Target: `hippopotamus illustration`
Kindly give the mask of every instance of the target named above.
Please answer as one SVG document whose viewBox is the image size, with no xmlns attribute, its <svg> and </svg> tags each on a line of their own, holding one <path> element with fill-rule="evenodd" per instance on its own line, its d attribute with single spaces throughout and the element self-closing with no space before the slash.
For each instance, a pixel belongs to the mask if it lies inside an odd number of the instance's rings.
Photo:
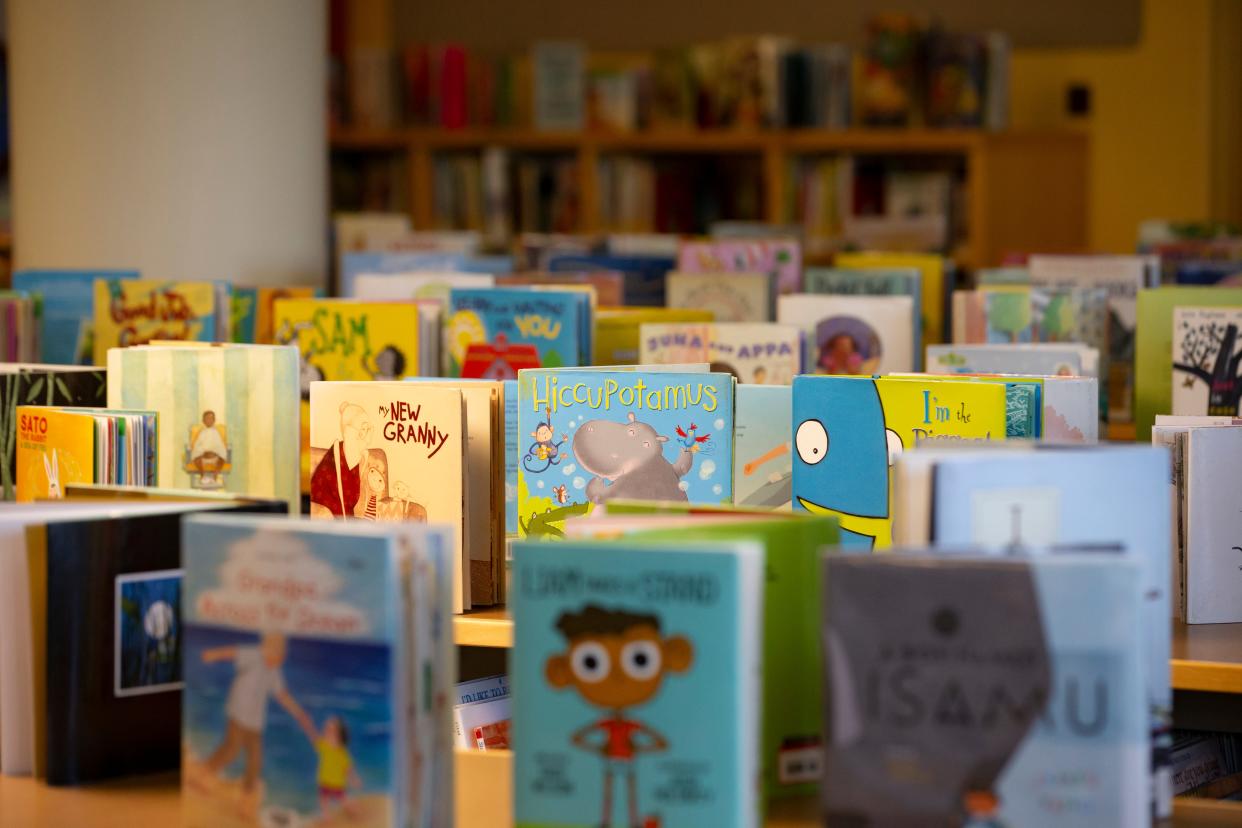
<svg viewBox="0 0 1242 828">
<path fill-rule="evenodd" d="M 594 476 L 585 487 L 588 500 L 597 504 L 614 499 L 631 499 L 673 501 L 688 501 L 687 495 L 679 486 L 679 481 L 693 466 L 693 453 L 683 447 L 675 463 L 670 463 L 663 457 L 663 448 L 669 437 L 657 434 L 652 426 L 636 420 L 635 413 L 629 412 L 627 422 L 622 423 L 606 420 L 593 420 L 583 423 L 576 431 L 571 448 L 581 467 Z"/>
</svg>

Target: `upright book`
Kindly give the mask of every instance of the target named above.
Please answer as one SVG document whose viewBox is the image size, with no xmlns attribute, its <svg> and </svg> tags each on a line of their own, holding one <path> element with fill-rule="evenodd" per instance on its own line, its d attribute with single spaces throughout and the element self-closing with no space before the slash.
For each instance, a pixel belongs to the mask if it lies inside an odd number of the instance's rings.
<svg viewBox="0 0 1242 828">
<path fill-rule="evenodd" d="M 792 421 L 792 388 L 788 385 L 739 385 L 735 392 L 733 491 L 735 504 L 743 507 L 787 510 L 792 507 L 792 478 L 793 454 L 791 425 Z"/>
<path fill-rule="evenodd" d="M 12 283 L 14 290 L 27 292 L 38 297 L 41 303 L 42 320 L 40 329 L 41 361 L 52 364 L 94 364 L 95 282 L 100 279 L 114 280 L 133 280 L 139 277 L 138 271 L 96 270 L 19 270 L 14 273 Z"/>
<path fill-rule="evenodd" d="M 705 309 L 711 311 L 716 322 L 769 322 L 775 317 L 775 283 L 771 273 L 693 273 L 671 272 L 666 276 L 666 305 L 671 308 Z"/>
<path fill-rule="evenodd" d="M 805 367 L 808 372 L 841 375 L 865 375 L 913 370 L 916 361 L 915 350 L 913 305 L 910 296 L 878 296 L 793 294 L 780 297 L 777 316 L 778 322 L 799 327 L 805 336 Z"/>
<path fill-rule="evenodd" d="M 18 427 L 16 492 L 18 501 L 63 498 L 66 485 L 76 483 L 141 486 L 156 486 L 157 416 L 153 411 L 124 411 L 90 408 L 19 406 L 17 410 Z"/>
<path fill-rule="evenodd" d="M 451 291 L 445 323 L 445 337 L 448 350 L 447 375 L 497 380 L 514 379 L 521 369 L 585 365 L 590 359 L 592 333 L 589 295 L 581 291 L 547 291 L 518 288 L 456 289 Z"/>
<path fill-rule="evenodd" d="M 1172 355 L 1172 415 L 1238 416 L 1242 404 L 1242 344 L 1239 340 L 1239 329 L 1242 325 L 1242 308 L 1176 307 L 1173 312 Z"/>
<path fill-rule="evenodd" d="M 230 310 L 228 286 L 212 282 L 187 282 L 119 279 L 96 279 L 94 287 L 94 363 L 105 365 L 111 348 L 141 345 L 157 340 L 196 341 L 200 342 L 227 341 Z"/>
<path fill-rule="evenodd" d="M 796 326 L 761 322 L 757 323 L 673 324 L 643 324 L 640 330 L 640 362 L 644 364 L 682 364 L 708 362 L 714 371 L 732 374 L 741 383 L 766 384 L 788 384 L 801 369 L 803 336 Z"/>
<path fill-rule="evenodd" d="M 1232 497 L 1234 489 L 1231 481 L 1242 458 L 1242 428 L 1234 426 L 1190 428 L 1185 442 L 1184 492 L 1185 572 L 1185 621 L 1189 624 L 1242 622 L 1242 553 L 1238 549 L 1242 535 L 1242 520 Z"/>
<path fill-rule="evenodd" d="M 926 253 L 899 253 L 863 251 L 838 253 L 834 258 L 834 264 L 840 268 L 853 270 L 882 271 L 911 268 L 916 269 L 920 276 L 922 320 L 922 345 L 943 341 L 947 338 L 948 298 L 952 291 L 954 273 L 951 266 L 943 256 Z"/>
<path fill-rule="evenodd" d="M 922 330 L 924 319 L 922 304 L 922 276 L 918 268 L 910 267 L 896 267 L 889 269 L 856 269 L 815 267 L 807 269 L 804 275 L 804 292 L 812 294 L 868 295 L 906 295 L 911 297 L 914 317 L 914 340 L 916 344 L 916 358 L 920 355 L 923 341 Z M 922 370 L 921 362 L 916 359 L 915 368 Z"/>
<path fill-rule="evenodd" d="M 625 365 L 636 364 L 640 360 L 641 346 L 641 327 L 646 324 L 709 323 L 713 321 L 713 314 L 708 310 L 653 307 L 627 307 L 603 308 L 596 313 L 594 324 L 594 337 L 591 364 L 598 366 Z"/>
<path fill-rule="evenodd" d="M 802 283 L 802 247 L 795 239 L 715 239 L 683 242 L 678 251 L 677 270 L 690 273 L 755 272 L 773 274 L 778 292 L 784 294 L 800 291 Z"/>
<path fill-rule="evenodd" d="M 321 289 L 309 286 L 245 287 L 233 285 L 232 290 L 231 321 L 231 341 L 240 343 L 271 344 L 275 342 L 276 329 L 274 319 L 275 302 L 279 299 L 308 299 L 323 295 Z"/>
</svg>

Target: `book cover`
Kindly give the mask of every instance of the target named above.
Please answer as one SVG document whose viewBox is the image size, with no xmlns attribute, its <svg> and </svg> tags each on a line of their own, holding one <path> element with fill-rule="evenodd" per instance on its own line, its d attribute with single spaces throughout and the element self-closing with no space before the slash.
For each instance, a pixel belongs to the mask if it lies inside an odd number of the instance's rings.
<svg viewBox="0 0 1242 828">
<path fill-rule="evenodd" d="M 709 363 L 712 371 L 731 374 L 742 384 L 787 384 L 800 372 L 802 353 L 802 333 L 796 326 L 761 322 L 757 323 L 671 324 L 643 324 L 640 329 L 640 348 L 639 361 L 643 364 L 683 364 L 701 362 Z"/>
<path fill-rule="evenodd" d="M 453 526 L 451 545 L 455 565 L 456 613 L 470 607 L 470 550 L 477 541 L 487 547 L 489 537 L 475 538 L 463 512 L 470 483 L 466 461 L 466 408 L 461 390 L 429 383 L 383 382 L 313 382 L 310 409 L 310 516 L 338 520 L 407 521 Z M 489 512 L 474 517 L 486 521 Z"/>
<path fill-rule="evenodd" d="M 155 411 L 122 411 L 88 408 L 55 408 L 40 406 L 19 406 L 17 410 L 18 430 L 16 469 L 16 498 L 18 502 L 64 498 L 67 486 L 77 483 L 146 486 L 155 485 L 157 439 Z"/>
<path fill-rule="evenodd" d="M 1044 377 L 1022 377 L 984 374 L 952 376 L 916 373 L 892 373 L 888 377 L 928 382 L 944 381 L 998 383 L 1005 387 L 1006 411 L 1005 437 L 1012 439 L 1032 439 L 1042 437 L 1043 391 Z"/>
<path fill-rule="evenodd" d="M 383 301 L 429 299 L 447 303 L 452 288 L 488 288 L 495 284 L 495 277 L 490 274 L 477 273 L 428 271 L 424 272 L 379 273 L 361 273 L 355 279 L 351 298 L 370 301 Z"/>
<path fill-rule="evenodd" d="M 137 271 L 93 270 L 20 270 L 13 273 L 12 285 L 14 290 L 38 295 L 41 306 L 40 344 L 42 361 L 51 364 L 94 364 L 95 281 L 100 279 L 113 280 L 131 280 L 140 278 Z"/>
<path fill-rule="evenodd" d="M 94 361 L 96 365 L 106 365 L 109 349 L 145 344 L 153 340 L 169 340 L 209 342 L 217 339 L 218 313 L 228 313 L 228 302 L 221 308 L 217 302 L 218 286 L 215 282 L 176 282 L 106 278 L 97 280 L 94 285 Z"/>
<path fill-rule="evenodd" d="M 420 271 L 447 272 L 461 270 L 468 254 L 459 250 L 424 250 L 404 252 L 367 250 L 369 251 L 345 251 L 341 256 L 338 280 L 339 296 L 353 298 L 356 294 L 356 280 L 362 274 L 398 274 Z"/>
<path fill-rule="evenodd" d="M 716 322 L 768 322 L 774 318 L 774 280 L 770 273 L 694 273 L 670 272 L 666 278 L 666 305 L 671 308 L 701 309 L 711 311 Z"/>
<path fill-rule="evenodd" d="M 1142 687 L 1139 566 L 1109 552 L 1049 555 L 1005 560 L 924 551 L 886 556 L 830 556 L 824 560 L 825 722 L 829 735 L 822 795 L 826 820 L 891 825 L 1144 825 L 1149 823 L 1149 767 Z"/>
<path fill-rule="evenodd" d="M 1242 428 L 1223 426 L 1190 429 L 1186 440 L 1185 495 L 1185 620 L 1189 624 L 1242 622 L 1242 554 L 1239 512 L 1233 499 L 1233 474 L 1242 458 Z"/>
<path fill-rule="evenodd" d="M 1242 345 L 1238 337 L 1239 326 L 1242 321 L 1242 310 L 1233 308 L 1177 307 L 1173 311 L 1172 356 L 1172 415 L 1237 416 L 1242 398 Z"/>
<path fill-rule="evenodd" d="M 944 374 L 999 373 L 1008 374 L 1024 374 L 1044 376 L 1096 376 L 1085 368 L 1090 365 L 1098 365 L 1098 351 L 1091 355 L 1095 349 L 1073 344 L 1033 344 L 940 344 L 926 346 L 926 369 L 929 373 Z"/>
<path fill-rule="evenodd" d="M 799 376 L 792 383 L 794 448 L 792 487 L 794 508 L 838 517 L 843 546 L 884 549 L 892 545 L 891 467 L 903 450 L 938 443 L 987 442 L 1006 439 L 1006 390 L 1002 384 L 906 379 Z"/>
<path fill-rule="evenodd" d="M 922 330 L 924 323 L 922 301 L 921 272 L 916 268 L 910 267 L 886 269 L 855 269 L 814 267 L 807 269 L 804 275 L 804 292 L 811 294 L 863 295 L 906 295 L 911 297 L 915 327 L 916 358 L 920 354 L 923 341 Z M 921 363 L 916 361 L 916 368 L 921 369 Z"/>
<path fill-rule="evenodd" d="M 792 508 L 792 388 L 788 385 L 739 385 L 735 391 L 735 423 L 734 427 L 735 451 L 733 474 L 734 503 L 739 506 L 785 510 Z"/>
<path fill-rule="evenodd" d="M 543 367 L 577 366 L 585 363 L 590 353 L 591 327 L 588 294 L 576 291 L 538 291 L 516 288 L 494 289 L 455 289 L 451 291 L 445 325 L 445 338 L 448 350 L 448 374 L 453 376 L 499 380 L 515 379 L 519 370 Z"/>
<path fill-rule="evenodd" d="M 795 239 L 722 239 L 682 242 L 678 252 L 677 271 L 689 273 L 713 273 L 732 272 L 773 274 L 779 294 L 794 293 L 802 288 L 802 263 L 801 246 Z"/>
<path fill-rule="evenodd" d="M 527 445 L 521 456 L 518 478 L 518 516 L 520 537 L 560 536 L 565 518 L 588 513 L 597 505 L 616 499 L 669 501 L 719 504 L 732 502 L 734 383 L 732 376 L 713 373 L 663 373 L 654 371 L 552 370 L 523 371 L 519 378 L 519 436 Z"/>
<path fill-rule="evenodd" d="M 805 338 L 805 364 L 807 372 L 844 375 L 863 375 L 912 371 L 915 363 L 914 321 L 912 299 L 908 296 L 883 296 L 793 294 L 779 297 L 777 316 L 779 323 L 794 325 L 802 330 Z"/>
<path fill-rule="evenodd" d="M 586 121 L 586 46 L 578 41 L 545 41 L 534 44 L 532 51 L 533 75 L 534 125 L 539 129 L 576 131 L 584 128 Z"/>
<path fill-rule="evenodd" d="M 850 270 L 887 270 L 913 268 L 919 271 L 920 277 L 922 320 L 922 345 L 944 341 L 948 335 L 947 322 L 948 299 L 953 289 L 953 272 L 944 257 L 935 254 L 916 253 L 861 252 L 842 252 L 835 255 L 834 263 L 837 267 Z"/>
<path fill-rule="evenodd" d="M 505 501 L 505 536 L 516 536 L 518 532 L 518 519 L 517 502 L 519 458 L 521 454 L 518 419 L 518 380 L 503 380 L 505 469 L 504 481 Z"/>
<path fill-rule="evenodd" d="M 647 255 L 611 253 L 565 252 L 551 251 L 543 261 L 535 263 L 554 273 L 607 270 L 622 273 L 624 278 L 623 304 L 628 306 L 661 307 L 665 305 L 665 275 L 677 266 L 676 258 L 664 255 Z"/>
<path fill-rule="evenodd" d="M 513 663 L 515 824 L 520 828 L 539 826 L 650 825 L 723 828 L 758 825 L 760 625 L 763 581 L 761 549 L 754 543 L 718 541 L 710 544 L 624 544 L 615 542 L 516 543 L 513 605 L 515 644 Z"/>
<path fill-rule="evenodd" d="M 323 296 L 320 288 L 306 286 L 253 287 L 232 286 L 232 341 L 237 343 L 274 344 L 276 331 L 274 319 L 275 301 L 286 298 L 307 299 Z"/>
<path fill-rule="evenodd" d="M 173 344 L 112 349 L 108 355 L 108 408 L 152 410 L 158 414 L 157 469 L 156 480 L 161 487 L 279 498 L 288 503 L 291 514 L 299 511 L 298 463 L 299 453 L 298 433 L 291 425 L 297 421 L 298 354 L 293 348 L 263 345 L 207 345 Z"/>
<path fill-rule="evenodd" d="M 627 307 L 603 308 L 597 311 L 594 321 L 594 340 L 591 363 L 596 366 L 631 365 L 639 362 L 641 347 L 641 327 L 645 324 L 696 323 L 709 323 L 714 320 L 711 311 L 655 307 Z"/>
<path fill-rule="evenodd" d="M 601 306 L 619 306 L 625 304 L 625 290 L 626 278 L 624 273 L 596 269 L 585 272 L 531 272 L 508 274 L 496 277 L 496 285 L 501 286 L 538 286 L 554 288 L 572 286 L 590 285 L 594 290 L 597 304 Z"/>
</svg>

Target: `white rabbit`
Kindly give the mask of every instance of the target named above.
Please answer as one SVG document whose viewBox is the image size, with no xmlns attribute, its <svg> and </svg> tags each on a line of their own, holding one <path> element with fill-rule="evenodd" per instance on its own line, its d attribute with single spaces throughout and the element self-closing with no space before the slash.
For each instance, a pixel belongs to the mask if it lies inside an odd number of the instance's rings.
<svg viewBox="0 0 1242 828">
<path fill-rule="evenodd" d="M 51 458 L 50 464 L 46 454 L 42 457 L 48 481 L 48 497 L 52 499 L 59 499 L 64 497 L 59 480 L 58 459 L 54 450 L 50 452 Z"/>
</svg>

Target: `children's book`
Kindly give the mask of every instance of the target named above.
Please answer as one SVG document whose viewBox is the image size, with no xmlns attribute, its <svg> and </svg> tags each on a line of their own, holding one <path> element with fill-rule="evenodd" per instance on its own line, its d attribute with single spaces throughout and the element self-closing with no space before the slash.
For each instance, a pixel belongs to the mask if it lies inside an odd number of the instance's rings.
<svg viewBox="0 0 1242 828">
<path fill-rule="evenodd" d="M 467 255 L 459 251 L 432 251 L 397 252 L 386 251 L 346 252 L 342 254 L 338 278 L 339 296 L 356 297 L 356 280 L 362 274 L 397 274 L 422 271 L 441 273 L 461 270 Z"/>
<path fill-rule="evenodd" d="M 1172 414 L 1180 415 L 1235 416 L 1239 414 L 1242 401 L 1242 347 L 1238 334 L 1242 318 L 1242 308 L 1176 307 L 1173 312 L 1172 355 Z"/>
<path fill-rule="evenodd" d="M 721 373 L 676 373 L 651 370 L 624 371 L 547 369 L 522 372 L 518 380 L 518 434 L 524 442 L 518 474 L 518 521 L 520 537 L 561 536 L 564 519 L 591 512 L 596 505 L 619 499 L 725 504 L 732 502 L 734 378 Z"/>
<path fill-rule="evenodd" d="M 404 212 L 377 212 L 341 212 L 333 215 L 333 243 L 336 271 L 339 275 L 343 270 L 343 258 L 346 253 L 381 250 L 413 233 L 409 214 Z"/>
<path fill-rule="evenodd" d="M 212 828 L 223 824 L 290 825 L 354 825 L 375 828 L 415 825 L 424 828 L 452 824 L 452 743 L 450 706 L 454 668 L 449 608 L 451 559 L 445 530 L 411 525 L 330 524 L 317 521 L 200 517 L 185 523 L 184 678 L 182 805 L 187 828 Z"/>
<path fill-rule="evenodd" d="M 41 307 L 40 345 L 42 362 L 52 364 L 94 364 L 95 281 L 99 279 L 116 280 L 139 279 L 138 271 L 94 270 L 20 270 L 13 274 L 12 285 L 14 290 L 29 293 L 38 297 Z"/>
<path fill-rule="evenodd" d="M 825 726 L 829 733 L 822 795 L 825 820 L 885 825 L 1139 826 L 1149 824 L 1149 757 L 1143 686 L 1141 572 L 1137 563 L 1110 552 L 1062 553 L 1025 558 L 999 559 L 921 550 L 912 554 L 830 556 L 824 559 Z"/>
<path fill-rule="evenodd" d="M 153 411 L 119 411 L 91 408 L 19 406 L 17 410 L 18 430 L 16 466 L 16 498 L 19 502 L 63 498 L 67 485 L 75 483 L 96 483 L 110 485 L 154 486 L 156 482 L 157 416 Z"/>
<path fill-rule="evenodd" d="M 761 384 L 788 384 L 801 369 L 802 351 L 802 331 L 795 326 L 772 323 L 739 323 L 704 324 L 677 323 L 671 324 L 643 324 L 640 329 L 640 362 L 644 364 L 681 364 L 707 361 L 713 371 L 732 374 L 740 383 Z"/>
<path fill-rule="evenodd" d="M 106 278 L 96 280 L 94 288 L 94 362 L 98 365 L 106 365 L 108 349 L 145 344 L 154 340 L 211 342 L 229 338 L 220 334 L 226 330 L 230 311 L 228 288 L 213 282 L 176 282 Z"/>
<path fill-rule="evenodd" d="M 489 274 L 429 271 L 425 272 L 383 273 L 362 273 L 355 277 L 353 298 L 369 301 L 384 301 L 422 299 L 429 299 L 447 303 L 451 290 L 458 288 L 487 288 L 495 285 L 495 277 Z"/>
<path fill-rule="evenodd" d="M 915 329 L 916 357 L 921 356 L 923 316 L 922 303 L 921 272 L 913 267 L 882 269 L 856 269 L 816 267 L 807 269 L 804 275 L 804 292 L 811 294 L 861 295 L 906 295 L 911 297 Z M 916 368 L 921 370 L 921 363 L 916 359 Z"/>
<path fill-rule="evenodd" d="M 711 311 L 716 322 L 767 322 L 773 319 L 775 311 L 775 283 L 770 273 L 695 273 L 669 272 L 666 283 L 666 305 L 671 308 L 703 309 Z"/>
<path fill-rule="evenodd" d="M 1233 481 L 1242 459 L 1242 428 L 1235 426 L 1190 428 L 1186 440 L 1185 463 L 1185 620 L 1189 624 L 1242 622 L 1242 555 L 1237 544 L 1242 536 L 1242 517 L 1235 502 Z"/>
<path fill-rule="evenodd" d="M 777 291 L 782 294 L 799 292 L 802 286 L 802 255 L 800 243 L 793 239 L 720 239 L 682 242 L 678 253 L 677 270 L 689 273 L 713 273 L 732 272 L 773 274 Z"/>
<path fill-rule="evenodd" d="M 624 273 L 602 270 L 594 270 L 583 272 L 528 272 L 509 274 L 496 277 L 497 286 L 513 287 L 520 286 L 538 286 L 546 288 L 561 288 L 588 285 L 594 289 L 597 303 L 603 306 L 619 306 L 625 304 L 626 277 Z"/>
<path fill-rule="evenodd" d="M 451 376 L 500 380 L 516 378 L 519 370 L 543 367 L 579 366 L 588 362 L 591 352 L 592 326 L 589 295 L 579 291 L 538 291 L 519 288 L 452 289 L 446 313 L 445 336 L 448 350 L 447 373 Z"/>
<path fill-rule="evenodd" d="M 455 747 L 464 749 L 485 750 L 510 749 L 511 711 L 511 697 L 507 694 L 496 697 L 453 706 L 453 730 Z"/>
<path fill-rule="evenodd" d="M 262 345 L 173 343 L 112 349 L 108 355 L 108 408 L 150 410 L 158 414 L 157 483 L 163 487 L 278 498 L 287 502 L 293 515 L 299 511 L 298 463 L 299 455 L 298 431 L 292 427 L 298 418 L 298 355 L 292 347 Z"/>
<path fill-rule="evenodd" d="M 308 286 L 248 287 L 232 286 L 232 341 L 237 343 L 274 344 L 276 329 L 274 321 L 275 300 L 286 298 L 308 299 L 322 296 L 322 289 Z"/>
<path fill-rule="evenodd" d="M 947 323 L 948 301 L 953 289 L 954 273 L 952 266 L 943 256 L 924 253 L 895 253 L 862 251 L 858 252 L 842 252 L 835 255 L 834 260 L 836 267 L 849 270 L 870 270 L 891 271 L 895 269 L 915 268 L 920 275 L 922 322 L 922 346 L 946 340 L 948 332 Z"/>
<path fill-rule="evenodd" d="M 722 540 L 709 543 L 628 543 L 616 541 L 555 543 L 517 542 L 514 555 L 514 797 L 516 826 L 674 825 L 689 828 L 754 828 L 759 825 L 761 625 L 764 580 L 762 548 L 755 542 Z"/>
<path fill-rule="evenodd" d="M 793 457 L 792 488 L 794 509 L 838 516 L 843 546 L 884 549 L 892 544 L 892 487 L 890 469 L 902 452 L 915 447 L 1004 440 L 1006 435 L 1006 388 L 1003 384 L 910 379 L 800 376 L 793 381 Z"/>
<path fill-rule="evenodd" d="M 604 270 L 618 272 L 624 276 L 623 306 L 663 307 L 665 303 L 665 277 L 667 272 L 675 268 L 677 263 L 673 257 L 662 255 L 620 255 L 612 253 L 593 254 L 583 253 L 554 253 L 536 264 L 554 273 Z"/>
<path fill-rule="evenodd" d="M 518 519 L 517 502 L 519 458 L 521 453 L 518 427 L 518 380 L 503 380 L 505 470 L 504 481 L 505 503 L 505 533 L 507 537 L 518 535 Z"/>
<path fill-rule="evenodd" d="M 734 460 L 733 477 L 734 503 L 743 507 L 787 510 L 792 507 L 792 388 L 788 385 L 739 385 L 735 391 Z"/>
<path fill-rule="evenodd" d="M 945 381 L 1001 383 L 1006 389 L 1006 437 L 1010 439 L 1034 439 L 1042 437 L 1043 392 L 1044 378 L 995 375 L 991 374 L 959 375 L 952 376 L 916 373 L 892 373 L 887 377 L 925 381 Z"/>
<path fill-rule="evenodd" d="M 1098 350 L 1075 343 L 1027 343 L 1023 344 L 939 344 L 926 346 L 927 372 L 945 374 L 997 373 L 1049 376 L 1098 377 Z"/>
<path fill-rule="evenodd" d="M 42 311 L 42 299 L 34 294 L 6 290 L 0 292 L 0 362 L 28 363 L 40 359 L 40 315 Z"/>
<path fill-rule="evenodd" d="M 777 318 L 780 323 L 794 325 L 802 329 L 805 339 L 805 367 L 808 372 L 843 375 L 867 375 L 914 370 L 916 344 L 913 334 L 914 321 L 912 299 L 907 296 L 882 296 L 791 294 L 779 298 Z"/>
<path fill-rule="evenodd" d="M 592 364 L 598 366 L 628 365 L 639 363 L 641 350 L 641 327 L 646 324 L 709 323 L 713 321 L 713 315 L 710 311 L 656 307 L 628 307 L 602 308 L 596 313 L 594 323 L 594 339 Z"/>
</svg>

